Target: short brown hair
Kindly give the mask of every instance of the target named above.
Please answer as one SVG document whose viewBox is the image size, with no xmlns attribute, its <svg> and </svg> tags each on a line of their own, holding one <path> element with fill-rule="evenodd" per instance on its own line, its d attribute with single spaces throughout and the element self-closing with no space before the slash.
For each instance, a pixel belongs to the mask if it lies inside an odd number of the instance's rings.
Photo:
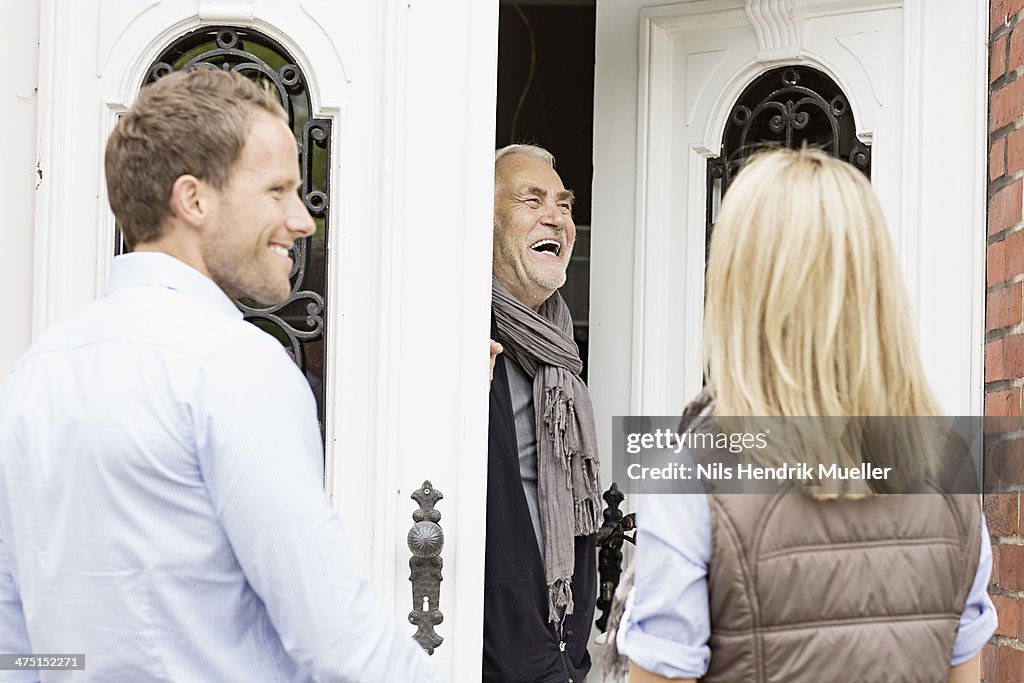
<svg viewBox="0 0 1024 683">
<path fill-rule="evenodd" d="M 286 120 L 287 116 L 273 90 L 261 88 L 245 76 L 213 68 L 202 68 L 172 73 L 143 88 L 131 109 L 121 117 L 106 145 L 105 168 L 108 199 L 126 243 L 131 247 L 161 238 L 168 215 L 171 190 L 178 177 L 190 174 L 220 189 L 226 185 L 231 169 L 240 156 L 248 134 L 250 119 L 256 111 L 262 110 Z"/>
</svg>

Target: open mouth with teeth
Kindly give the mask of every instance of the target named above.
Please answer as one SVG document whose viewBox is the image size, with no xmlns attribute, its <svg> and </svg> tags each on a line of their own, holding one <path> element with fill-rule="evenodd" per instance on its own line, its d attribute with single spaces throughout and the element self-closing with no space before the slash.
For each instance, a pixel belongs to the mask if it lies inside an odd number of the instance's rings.
<svg viewBox="0 0 1024 683">
<path fill-rule="evenodd" d="M 559 256 L 561 251 L 561 245 L 558 241 L 550 239 L 542 239 L 530 245 L 530 249 L 536 252 L 551 254 L 555 256 Z"/>
<path fill-rule="evenodd" d="M 290 254 L 290 248 L 284 244 L 276 243 L 272 243 L 268 245 L 268 249 L 275 259 L 287 266 L 290 269 L 293 265 L 293 260 Z"/>
</svg>

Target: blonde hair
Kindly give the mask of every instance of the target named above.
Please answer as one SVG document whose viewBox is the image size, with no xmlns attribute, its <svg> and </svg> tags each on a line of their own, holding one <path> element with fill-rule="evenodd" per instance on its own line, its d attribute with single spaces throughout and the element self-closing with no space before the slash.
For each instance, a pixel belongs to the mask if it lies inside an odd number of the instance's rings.
<svg viewBox="0 0 1024 683">
<path fill-rule="evenodd" d="M 724 198 L 710 245 L 704 330 L 705 373 L 718 416 L 939 416 L 939 409 L 923 372 L 909 316 L 909 304 L 879 204 L 867 179 L 850 165 L 817 149 L 780 149 L 756 155 L 739 174 Z M 909 430 L 898 440 L 922 453 L 920 458 L 900 457 L 897 465 L 904 481 L 919 481 L 937 467 L 937 452 L 924 444 L 912 420 L 905 421 Z M 859 462 L 862 446 L 854 441 L 852 457 Z"/>
</svg>

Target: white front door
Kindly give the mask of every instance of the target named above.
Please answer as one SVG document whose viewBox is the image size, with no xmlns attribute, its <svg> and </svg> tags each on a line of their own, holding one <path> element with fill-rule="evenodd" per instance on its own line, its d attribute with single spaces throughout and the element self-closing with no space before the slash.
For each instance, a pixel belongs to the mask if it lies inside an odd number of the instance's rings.
<svg viewBox="0 0 1024 683">
<path fill-rule="evenodd" d="M 657 6 L 641 0 L 598 1 L 591 306 L 591 387 L 600 416 L 677 413 L 701 386 L 701 332 L 708 159 L 718 155 L 732 106 L 745 87 L 768 70 L 790 63 L 817 68 L 840 85 L 850 102 L 860 140 L 872 146 L 871 179 L 882 204 L 912 299 L 927 372 L 945 409 L 951 414 L 980 413 L 983 288 L 985 151 L 985 12 L 969 3 L 925 3 L 842 0 L 700 0 Z"/>
<path fill-rule="evenodd" d="M 692 0 L 670 4 L 639 0 L 598 0 L 595 102 L 589 382 L 601 428 L 602 453 L 611 454 L 612 415 L 677 415 L 700 388 L 708 159 L 718 156 L 736 99 L 760 75 L 784 65 L 808 66 L 826 74 L 841 87 L 852 109 L 858 140 L 871 146 L 871 179 L 882 204 L 910 294 L 925 367 L 942 407 L 951 415 L 981 414 L 984 292 L 987 13 L 983 3 L 864 0 Z M 623 510 L 636 507 L 628 498 Z"/>
<path fill-rule="evenodd" d="M 179 39 L 204 26 L 236 27 L 266 35 L 288 53 L 303 75 L 311 117 L 329 122 L 328 166 L 326 313 L 322 328 L 327 485 L 356 552 L 351 563 L 374 581 L 382 598 L 412 635 L 409 612 L 439 610 L 444 619 L 434 629 L 444 640 L 433 656 L 449 680 L 476 681 L 481 667 L 489 309 L 497 4 L 465 0 L 428 3 L 316 0 L 42 0 L 39 23 L 39 168 L 34 231 L 33 335 L 101 294 L 115 250 L 115 225 L 105 199 L 102 174 L 103 146 L 120 113 L 130 106 L 158 56 Z M 412 593 L 407 539 L 418 504 L 411 497 L 427 479 L 445 496 L 436 505 L 444 535 L 440 604 Z M 2 52 L 10 64 L 19 56 Z M 293 71 L 277 74 L 287 82 Z"/>
<path fill-rule="evenodd" d="M 591 307 L 593 387 L 603 415 L 676 413 L 699 387 L 707 159 L 718 155 L 730 110 L 743 89 L 762 73 L 785 64 L 811 65 L 832 77 L 845 91 L 856 121 L 858 137 L 873 148 L 872 179 L 886 215 L 915 308 L 928 372 L 947 412 L 964 415 L 980 408 L 980 286 L 983 261 L 985 93 L 985 9 L 962 3 L 917 2 L 704 0 L 652 6 L 640 0 L 598 2 L 598 42 L 596 75 L 594 212 Z"/>
</svg>

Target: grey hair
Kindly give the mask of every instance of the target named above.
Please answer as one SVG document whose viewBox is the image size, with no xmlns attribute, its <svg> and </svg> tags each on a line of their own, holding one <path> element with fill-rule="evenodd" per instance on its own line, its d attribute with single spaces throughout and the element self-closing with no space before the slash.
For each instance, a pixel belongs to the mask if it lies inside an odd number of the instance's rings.
<svg viewBox="0 0 1024 683">
<path fill-rule="evenodd" d="M 495 169 L 500 159 L 508 155 L 520 154 L 537 158 L 543 160 L 553 168 L 555 167 L 555 158 L 550 152 L 543 148 L 535 145 L 523 144 L 513 144 L 496 150 L 495 155 Z M 495 173 L 494 193 L 496 197 L 502 187 L 499 174 Z"/>
<path fill-rule="evenodd" d="M 495 165 L 503 157 L 510 154 L 521 154 L 538 158 L 543 160 L 553 168 L 555 165 L 555 158 L 550 152 L 543 148 L 535 145 L 523 144 L 513 144 L 496 150 L 495 155 Z"/>
</svg>

